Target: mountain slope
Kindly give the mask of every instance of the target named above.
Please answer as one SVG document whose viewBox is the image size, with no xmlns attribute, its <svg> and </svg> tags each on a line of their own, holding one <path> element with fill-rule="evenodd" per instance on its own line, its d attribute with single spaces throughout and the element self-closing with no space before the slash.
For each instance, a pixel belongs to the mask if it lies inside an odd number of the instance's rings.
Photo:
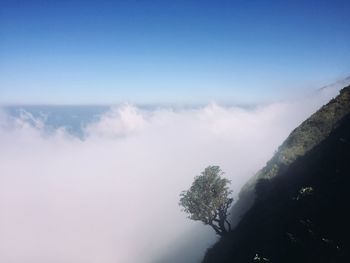
<svg viewBox="0 0 350 263">
<path fill-rule="evenodd" d="M 267 162 L 266 166 L 262 169 L 252 178 L 246 183 L 240 192 L 239 199 L 235 204 L 231 210 L 231 219 L 232 225 L 236 225 L 240 221 L 241 217 L 252 205 L 255 197 L 255 183 L 260 179 L 266 179 L 275 177 L 280 171 L 286 169 L 292 162 L 312 149 L 325 139 L 332 131 L 338 127 L 340 120 L 350 113 L 350 85 L 341 90 L 339 95 L 328 103 L 302 123 L 302 124 L 292 131 L 291 133 L 278 149 L 275 154 L 269 162 Z"/>
<path fill-rule="evenodd" d="M 350 220 L 347 210 L 349 197 L 348 192 L 350 167 L 350 86 L 342 90 L 340 95 L 322 108 L 292 132 L 266 167 L 259 172 L 254 181 L 245 189 L 246 193 L 253 191 L 257 194 L 253 205 L 228 237 L 219 241 L 214 247 L 208 250 L 204 262 L 346 262 L 349 255 L 350 243 L 350 228 L 348 224 Z"/>
<path fill-rule="evenodd" d="M 291 132 L 291 133 L 278 149 L 276 153 L 273 157 L 261 171 L 259 171 L 253 180 L 264 178 L 271 178 L 275 176 L 280 168 L 290 164 L 299 157 L 303 155 L 317 145 L 329 135 L 339 125 L 339 121 L 345 116 L 350 113 L 350 86 L 349 86 L 342 89 L 337 97 L 333 99 L 312 115 L 299 126 Z"/>
</svg>

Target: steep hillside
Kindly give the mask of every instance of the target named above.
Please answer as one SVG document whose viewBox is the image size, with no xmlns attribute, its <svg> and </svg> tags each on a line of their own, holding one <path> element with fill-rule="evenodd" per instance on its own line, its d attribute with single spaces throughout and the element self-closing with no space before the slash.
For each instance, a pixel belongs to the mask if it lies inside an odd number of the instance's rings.
<svg viewBox="0 0 350 263">
<path fill-rule="evenodd" d="M 347 210 L 349 198 L 350 164 L 350 86 L 342 90 L 339 96 L 331 101 L 292 132 L 266 167 L 259 172 L 254 183 L 250 182 L 244 191 L 248 192 L 253 191 L 257 194 L 253 205 L 228 237 L 219 241 L 214 247 L 208 250 L 204 262 L 331 262 L 348 262 L 350 246 L 350 218 Z"/>
<path fill-rule="evenodd" d="M 231 220 L 233 225 L 236 225 L 239 221 L 241 217 L 250 207 L 253 203 L 255 195 L 255 183 L 260 179 L 270 179 L 276 176 L 281 171 L 285 169 L 299 157 L 303 155 L 312 149 L 325 139 L 332 131 L 338 127 L 340 120 L 350 113 L 350 85 L 341 90 L 339 95 L 324 106 L 306 120 L 294 130 L 291 133 L 278 149 L 272 159 L 250 180 L 246 184 L 242 189 L 239 195 L 239 199 L 231 210 Z"/>
<path fill-rule="evenodd" d="M 253 181 L 256 179 L 267 178 L 271 178 L 275 176 L 281 168 L 290 164 L 300 156 L 304 155 L 308 151 L 317 145 L 322 141 L 339 125 L 339 121 L 350 112 L 350 86 L 349 86 L 342 89 L 337 97 L 324 106 L 306 120 L 292 132 L 279 148 L 274 156 L 261 171 L 259 171 Z"/>
</svg>

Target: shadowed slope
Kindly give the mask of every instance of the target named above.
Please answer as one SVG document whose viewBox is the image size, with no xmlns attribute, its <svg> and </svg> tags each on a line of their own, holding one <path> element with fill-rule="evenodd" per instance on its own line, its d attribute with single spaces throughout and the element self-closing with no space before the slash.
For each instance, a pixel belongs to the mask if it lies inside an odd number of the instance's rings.
<svg viewBox="0 0 350 263">
<path fill-rule="evenodd" d="M 234 227 L 239 221 L 242 215 L 250 208 L 254 201 L 255 195 L 255 183 L 260 179 L 269 179 L 275 177 L 280 171 L 285 169 L 299 157 L 303 155 L 312 149 L 325 139 L 331 132 L 339 126 L 339 121 L 345 116 L 350 113 L 350 85 L 341 90 L 338 96 L 325 105 L 296 128 L 291 133 L 278 149 L 270 161 L 254 176 L 245 184 L 239 194 L 239 198 L 231 210 L 231 222 Z"/>
<path fill-rule="evenodd" d="M 256 191 L 256 199 L 253 206 L 244 216 L 233 232 L 226 238 L 222 239 L 212 248 L 208 250 L 204 262 L 346 262 L 350 250 L 349 224 L 350 220 L 347 209 L 349 198 L 348 190 L 350 169 L 350 86 L 341 91 L 340 95 L 318 111 L 291 133 L 274 157 L 257 176 L 257 183 L 250 187 L 250 191 Z"/>
</svg>

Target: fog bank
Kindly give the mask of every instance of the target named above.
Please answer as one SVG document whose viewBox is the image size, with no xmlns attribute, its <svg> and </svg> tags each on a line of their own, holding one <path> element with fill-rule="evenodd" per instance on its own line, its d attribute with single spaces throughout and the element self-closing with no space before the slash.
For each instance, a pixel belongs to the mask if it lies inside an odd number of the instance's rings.
<svg viewBox="0 0 350 263">
<path fill-rule="evenodd" d="M 334 95 L 338 88 L 328 88 L 296 99 L 258 106 L 251 109 L 221 106 L 213 103 L 203 107 L 182 109 L 166 108 L 147 110 L 128 104 L 115 107 L 84 127 L 84 140 L 76 138 L 63 127 L 48 135 L 45 131 L 45 119 L 36 117 L 25 111 L 18 117 L 14 117 L 0 110 L 0 262 L 25 263 L 81 263 L 152 262 L 168 254 L 174 257 L 172 253 L 186 236 L 203 231 L 208 237 L 208 241 L 199 237 L 192 255 L 186 256 L 191 263 L 199 259 L 215 236 L 209 227 L 189 220 L 178 205 L 179 193 L 189 187 L 194 177 L 209 165 L 219 165 L 231 181 L 235 196 L 244 182 L 266 163 L 276 149 L 293 129 Z"/>
</svg>

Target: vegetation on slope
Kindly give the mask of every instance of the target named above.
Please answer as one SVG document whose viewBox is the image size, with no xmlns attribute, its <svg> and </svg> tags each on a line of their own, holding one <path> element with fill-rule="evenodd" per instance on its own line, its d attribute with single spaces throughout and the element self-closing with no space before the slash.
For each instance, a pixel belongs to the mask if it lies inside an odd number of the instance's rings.
<svg viewBox="0 0 350 263">
<path fill-rule="evenodd" d="M 339 125 L 339 121 L 345 116 L 350 113 L 350 85 L 341 90 L 339 95 L 312 115 L 299 126 L 291 132 L 291 133 L 278 149 L 276 153 L 273 157 L 261 171 L 260 170 L 254 179 L 271 178 L 275 176 L 280 168 L 289 165 L 300 156 L 302 156 L 321 142 Z"/>
<path fill-rule="evenodd" d="M 265 167 L 259 171 L 256 175 L 247 182 L 240 192 L 238 201 L 234 205 L 231 211 L 231 222 L 234 227 L 238 223 L 244 213 L 250 208 L 254 201 L 255 195 L 255 183 L 260 179 L 271 179 L 284 170 L 299 157 L 303 155 L 312 149 L 325 139 L 331 132 L 339 126 L 340 120 L 350 113 L 350 85 L 341 90 L 339 95 L 312 115 L 293 131 L 291 133 L 278 149 L 275 154 Z"/>
<path fill-rule="evenodd" d="M 257 198 L 253 206 L 245 215 L 234 231 L 226 238 L 222 238 L 206 255 L 204 262 L 323 262 L 348 262 L 350 247 L 350 217 L 347 209 L 349 205 L 350 165 L 350 115 L 348 115 L 337 129 L 325 140 L 304 156 L 299 158 L 284 171 L 279 173 L 272 179 L 260 179 L 257 184 L 256 189 Z"/>
<path fill-rule="evenodd" d="M 348 194 L 350 167 L 350 86 L 341 91 L 340 95 L 322 108 L 291 133 L 287 140 L 283 143 L 274 157 L 258 175 L 255 189 L 256 197 L 254 204 L 237 226 L 227 237 L 223 238 L 212 248 L 208 250 L 204 262 L 330 262 L 347 262 L 350 248 L 349 217 L 347 210 L 349 198 Z"/>
</svg>

